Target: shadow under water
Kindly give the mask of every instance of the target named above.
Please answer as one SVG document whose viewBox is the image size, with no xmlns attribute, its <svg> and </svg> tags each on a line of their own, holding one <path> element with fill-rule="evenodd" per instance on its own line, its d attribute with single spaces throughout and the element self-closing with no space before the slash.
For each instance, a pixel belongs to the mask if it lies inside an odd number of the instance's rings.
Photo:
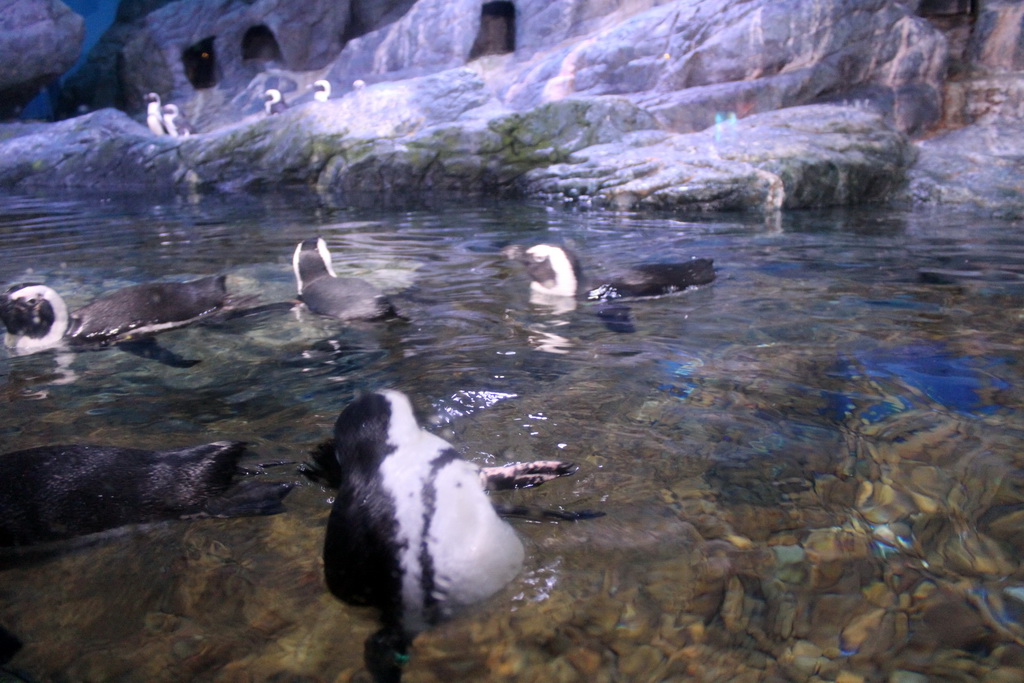
<svg viewBox="0 0 1024 683">
<path fill-rule="evenodd" d="M 338 412 L 359 392 L 390 387 L 407 393 L 435 431 L 480 465 L 552 458 L 576 461 L 579 473 L 528 492 L 495 492 L 496 502 L 602 510 L 606 516 L 581 523 L 513 523 L 527 550 L 525 570 L 496 596 L 414 640 L 406 681 L 1020 680 L 1024 675 L 1024 461 L 1021 383 L 1024 240 L 1020 222 L 964 216 L 856 210 L 785 213 L 776 223 L 732 214 L 691 218 L 553 209 L 528 203 L 442 203 L 426 208 L 326 207 L 271 196 L 150 204 L 7 197 L 0 213 L 3 283 L 46 282 L 77 307 L 114 288 L 145 281 L 226 273 L 230 290 L 278 302 L 295 296 L 290 257 L 297 241 L 319 234 L 328 242 L 337 274 L 363 278 L 385 290 L 405 320 L 344 324 L 295 308 L 161 334 L 160 344 L 199 364 L 180 369 L 113 349 L 0 356 L 0 432 L 4 452 L 57 443 L 97 443 L 157 450 L 226 439 L 248 442 L 251 462 L 298 461 L 329 433 Z M 321 552 L 332 493 L 283 467 L 270 475 L 295 484 L 283 515 L 178 521 L 124 529 L 29 561 L 6 561 L 0 583 L 0 625 L 25 643 L 8 666 L 41 681 L 366 680 L 361 645 L 378 626 L 374 614 L 339 603 L 324 589 Z M 713 284 L 680 294 L 630 303 L 627 331 L 612 330 L 586 301 L 553 307 L 530 301 L 528 277 L 502 256 L 503 246 L 541 242 L 569 243 L 592 272 L 642 262 L 713 258 L 719 276 Z"/>
</svg>

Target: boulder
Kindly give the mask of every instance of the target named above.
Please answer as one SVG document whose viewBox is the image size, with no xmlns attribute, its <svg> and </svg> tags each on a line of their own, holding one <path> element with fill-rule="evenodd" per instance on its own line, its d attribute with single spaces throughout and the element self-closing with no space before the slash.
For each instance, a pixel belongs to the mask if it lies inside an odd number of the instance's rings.
<svg viewBox="0 0 1024 683">
<path fill-rule="evenodd" d="M 63 119 L 94 110 L 111 107 L 122 109 L 127 107 L 118 65 L 121 61 L 125 44 L 131 39 L 143 24 L 146 15 L 174 0 L 120 0 L 114 22 L 90 50 L 84 63 L 64 79 L 55 107 L 56 118 Z"/>
<path fill-rule="evenodd" d="M 651 130 L 626 136 L 623 140 L 583 149 L 566 162 L 527 172 L 521 183 L 527 194 L 552 196 L 622 209 L 647 207 L 705 210 L 757 209 L 768 212 L 783 208 L 848 205 L 886 201 L 901 187 L 914 153 L 906 137 L 886 125 L 881 114 L 864 109 L 831 105 L 810 105 L 750 116 L 741 120 L 728 119 L 705 131 L 681 135 Z"/>
<path fill-rule="evenodd" d="M 969 46 L 969 56 L 971 63 L 977 67 L 992 72 L 1024 71 L 1024 4 L 1016 0 L 988 0 L 981 4 Z"/>
<path fill-rule="evenodd" d="M 941 33 L 902 4 L 888 0 L 752 0 L 748 2 L 697 1 L 664 3 L 588 35 L 532 62 L 503 87 L 504 98 L 510 106 L 525 106 L 561 97 L 610 94 L 626 96 L 656 115 L 664 126 L 679 133 L 700 130 L 713 124 L 717 114 L 732 112 L 740 118 L 759 112 L 816 102 L 868 100 L 885 111 L 890 124 L 906 132 L 919 132 L 938 120 L 947 58 L 946 40 Z"/>
<path fill-rule="evenodd" d="M 0 126 L 0 187 L 35 188 L 44 187 L 117 188 L 166 188 L 177 165 L 176 144 L 172 138 L 154 136 L 143 126 L 118 110 L 106 109 L 57 123 L 13 123 Z"/>
<path fill-rule="evenodd" d="M 78 58 L 84 38 L 84 19 L 58 0 L 0 0 L 0 114 L 0 119 L 12 118 L 46 86 L 70 68 Z"/>
<path fill-rule="evenodd" d="M 158 92 L 165 101 L 188 102 L 200 91 L 218 88 L 229 94 L 242 90 L 258 73 L 270 68 L 305 71 L 323 68 L 340 51 L 349 15 L 348 1 L 294 3 L 288 0 L 195 0 L 170 3 L 148 14 L 139 27 L 125 43 L 122 54 L 124 66 L 119 73 L 128 110 L 141 108 L 146 92 Z"/>
<path fill-rule="evenodd" d="M 120 112 L 109 109 L 55 124 L 0 126 L 0 187 L 32 187 L 40 184 L 114 189 L 142 185 L 186 191 L 236 190 L 303 185 L 334 201 L 358 193 L 414 193 L 445 191 L 496 196 L 541 196 L 626 207 L 642 206 L 705 210 L 773 210 L 784 207 L 826 206 L 885 200 L 901 182 L 912 154 L 904 135 L 886 126 L 880 112 L 829 105 L 808 106 L 729 120 L 702 133 L 680 134 L 660 130 L 654 117 L 625 98 L 607 97 L 556 100 L 524 112 L 510 110 L 495 99 L 477 72 L 461 68 L 417 78 L 376 84 L 324 103 L 310 102 L 274 116 L 255 114 L 235 125 L 187 138 L 158 136 Z"/>
<path fill-rule="evenodd" d="M 914 204 L 941 207 L 969 208 L 988 215 L 1024 218 L 1024 123 L 1019 119 L 1002 118 L 972 125 L 917 143 L 918 160 L 909 173 L 909 181 L 902 198 Z"/>
<path fill-rule="evenodd" d="M 655 114 L 663 126 L 680 133 L 708 128 L 721 113 L 743 117 L 768 110 L 824 101 L 869 101 L 885 111 L 890 125 L 915 134 L 939 120 L 948 46 L 942 33 L 897 0 L 698 0 L 666 2 L 657 0 L 507 0 L 482 3 L 478 0 L 306 0 L 300 12 L 282 0 L 199 0 L 162 5 L 128 28 L 110 30 L 123 44 L 119 80 L 124 108 L 133 114 L 142 111 L 142 97 L 150 90 L 177 104 L 202 131 L 229 124 L 257 108 L 267 83 L 279 83 L 288 100 L 306 97 L 312 80 L 326 76 L 342 94 L 356 81 L 398 80 L 466 65 L 481 58 L 488 85 L 506 106 L 523 111 L 560 98 L 607 95 L 624 96 Z"/>
</svg>

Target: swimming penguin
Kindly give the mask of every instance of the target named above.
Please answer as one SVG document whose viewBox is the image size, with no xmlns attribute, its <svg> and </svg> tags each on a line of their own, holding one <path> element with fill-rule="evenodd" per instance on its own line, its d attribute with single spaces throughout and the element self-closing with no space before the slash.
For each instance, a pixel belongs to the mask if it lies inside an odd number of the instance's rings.
<svg viewBox="0 0 1024 683">
<path fill-rule="evenodd" d="M 380 609 L 383 627 L 365 642 L 365 662 L 376 681 L 400 681 L 401 669 L 414 635 L 465 607 L 493 595 L 517 575 L 525 558 L 523 545 L 509 524 L 499 517 L 484 490 L 480 469 L 461 458 L 448 442 L 420 428 L 408 398 L 398 391 L 386 390 L 362 396 L 347 406 L 335 421 L 334 438 L 313 454 L 315 471 L 330 473 L 337 491 L 327 525 L 323 554 L 326 583 L 330 591 L 343 602 Z M 575 469 L 571 463 L 559 463 L 567 473 Z"/>
<path fill-rule="evenodd" d="M 246 480 L 237 483 L 238 463 L 245 450 L 244 442 L 222 441 L 185 448 L 154 451 L 120 447 L 76 444 L 45 446 L 0 455 L 0 547 L 28 546 L 85 535 L 127 525 L 197 517 L 228 517 L 275 514 L 283 511 L 282 501 L 292 487 L 292 483 Z"/>
<path fill-rule="evenodd" d="M 329 81 L 325 79 L 321 79 L 314 82 L 313 86 L 314 92 L 314 99 L 319 102 L 326 102 L 330 99 L 332 87 Z"/>
<path fill-rule="evenodd" d="M 120 289 L 70 313 L 62 297 L 51 288 L 40 284 L 20 284 L 10 287 L 0 298 L 0 316 L 6 328 L 6 345 L 16 353 L 29 354 L 66 343 L 72 345 L 92 344 L 101 346 L 128 341 L 166 330 L 185 326 L 219 313 L 230 310 L 245 299 L 233 300 L 227 295 L 224 275 L 206 277 L 188 282 L 147 283 Z"/>
<path fill-rule="evenodd" d="M 592 301 L 607 301 L 628 297 L 654 297 L 681 291 L 687 288 L 711 283 L 716 277 L 712 259 L 696 258 L 680 263 L 664 263 L 642 264 L 626 271 L 617 277 L 589 286 L 584 282 L 579 262 L 572 253 L 561 247 L 548 244 L 539 244 L 524 250 L 521 246 L 515 245 L 504 249 L 505 255 L 524 264 L 531 279 L 531 291 L 547 296 L 575 297 L 581 292 L 585 292 L 585 298 Z"/>
<path fill-rule="evenodd" d="M 148 128 L 156 135 L 166 135 L 168 132 L 165 126 L 161 106 L 160 96 L 155 93 L 151 92 L 144 97 L 147 103 L 147 113 L 146 120 Z"/>
<path fill-rule="evenodd" d="M 188 120 L 180 111 L 176 104 L 170 103 L 162 106 L 162 117 L 164 125 L 169 135 L 176 137 L 188 137 L 193 133 L 192 128 Z"/>
<path fill-rule="evenodd" d="M 366 281 L 350 277 L 337 277 L 331 263 L 331 256 L 323 238 L 310 238 L 298 244 L 293 255 L 293 269 L 295 274 L 299 299 L 314 313 L 344 320 L 374 320 L 398 317 L 395 309 L 381 291 Z"/>
<path fill-rule="evenodd" d="M 265 102 L 265 110 L 267 115 L 274 115 L 282 113 L 290 107 L 283 98 L 282 93 L 276 89 L 269 89 L 264 92 Z"/>
</svg>

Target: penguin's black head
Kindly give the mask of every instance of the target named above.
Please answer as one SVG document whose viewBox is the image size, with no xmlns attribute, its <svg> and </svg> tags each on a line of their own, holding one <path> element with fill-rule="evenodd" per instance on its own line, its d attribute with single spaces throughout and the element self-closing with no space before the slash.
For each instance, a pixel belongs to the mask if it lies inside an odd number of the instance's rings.
<svg viewBox="0 0 1024 683">
<path fill-rule="evenodd" d="M 580 281 L 580 270 L 578 262 L 572 253 L 561 247 L 548 244 L 539 244 L 526 249 L 516 245 L 502 250 L 507 257 L 518 261 L 524 265 L 533 282 L 532 287 L 537 291 L 547 294 L 566 296 L 575 296 Z"/>
<path fill-rule="evenodd" d="M 331 262 L 331 257 L 325 241 L 321 238 L 311 238 L 303 241 L 298 244 L 293 255 L 293 269 L 296 277 L 298 293 L 301 295 L 305 286 L 317 279 L 324 277 L 337 277 Z"/>
<path fill-rule="evenodd" d="M 56 318 L 54 307 L 46 294 L 52 290 L 40 284 L 19 284 L 9 288 L 0 299 L 0 317 L 9 333 L 36 339 L 46 336 L 52 328 Z"/>
<path fill-rule="evenodd" d="M 366 476 L 371 476 L 380 466 L 386 456 L 395 450 L 395 446 L 388 443 L 392 420 L 392 405 L 387 395 L 383 393 L 372 393 L 357 398 L 342 411 L 336 421 L 334 431 L 335 454 L 342 471 L 350 471 L 354 468 Z"/>
</svg>

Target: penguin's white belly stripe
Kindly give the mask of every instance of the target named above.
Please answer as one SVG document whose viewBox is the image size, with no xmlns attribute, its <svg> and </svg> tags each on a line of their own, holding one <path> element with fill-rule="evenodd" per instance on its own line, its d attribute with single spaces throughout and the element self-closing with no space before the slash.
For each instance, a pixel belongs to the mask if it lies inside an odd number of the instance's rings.
<svg viewBox="0 0 1024 683">
<path fill-rule="evenodd" d="M 446 606 L 467 605 L 492 595 L 520 571 L 524 554 L 522 544 L 510 526 L 498 517 L 480 483 L 478 467 L 460 459 L 449 459 L 449 444 L 421 430 L 422 437 L 395 450 L 381 465 L 382 482 L 394 500 L 398 532 L 399 559 L 402 570 L 403 600 L 409 627 L 420 628 L 449 612 Z"/>
<path fill-rule="evenodd" d="M 497 515 L 489 498 L 481 487 L 477 468 L 465 461 L 459 460 L 448 464 L 438 472 L 435 481 L 437 492 L 436 506 L 427 533 L 427 546 L 433 558 L 436 590 L 454 604 L 470 604 L 491 596 L 519 573 L 524 556 L 522 544 L 511 527 Z"/>
<path fill-rule="evenodd" d="M 422 571 L 419 557 L 424 525 L 423 508 L 423 492 L 431 464 L 415 448 L 407 446 L 399 449 L 384 459 L 380 469 L 383 486 L 390 494 L 394 502 L 398 536 L 396 540 L 399 551 L 399 564 L 402 570 L 402 581 L 403 603 L 408 607 L 423 604 L 421 583 Z M 414 622 L 422 622 L 422 614 L 414 616 Z"/>
</svg>

